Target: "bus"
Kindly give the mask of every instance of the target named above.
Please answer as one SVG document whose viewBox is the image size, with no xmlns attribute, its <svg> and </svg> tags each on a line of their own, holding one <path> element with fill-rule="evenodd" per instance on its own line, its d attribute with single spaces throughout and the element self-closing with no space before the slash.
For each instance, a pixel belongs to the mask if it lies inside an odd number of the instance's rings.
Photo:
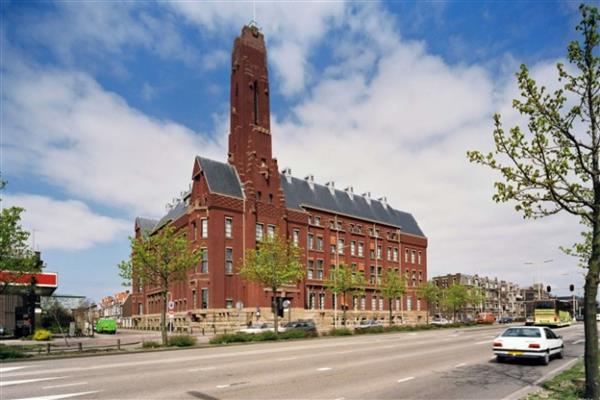
<svg viewBox="0 0 600 400">
<path fill-rule="evenodd" d="M 547 300 L 539 300 L 534 302 L 534 325 L 543 326 L 567 326 L 572 324 L 572 306 L 570 302 L 558 300 L 549 299 Z"/>
</svg>

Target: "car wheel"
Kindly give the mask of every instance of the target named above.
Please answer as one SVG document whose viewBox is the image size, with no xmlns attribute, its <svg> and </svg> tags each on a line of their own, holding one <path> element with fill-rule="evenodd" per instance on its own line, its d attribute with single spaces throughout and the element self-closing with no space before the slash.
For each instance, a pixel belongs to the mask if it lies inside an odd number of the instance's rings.
<svg viewBox="0 0 600 400">
<path fill-rule="evenodd" d="M 497 362 L 500 363 L 504 363 L 506 360 L 504 356 L 497 355 Z"/>
<path fill-rule="evenodd" d="M 564 355 L 563 354 L 564 349 L 562 347 L 559 353 L 558 351 L 556 358 L 557 356 L 557 359 L 563 359 Z"/>
<path fill-rule="evenodd" d="M 542 364 L 544 365 L 548 365 L 550 361 L 550 357 L 549 352 L 546 352 L 542 359 Z"/>
</svg>

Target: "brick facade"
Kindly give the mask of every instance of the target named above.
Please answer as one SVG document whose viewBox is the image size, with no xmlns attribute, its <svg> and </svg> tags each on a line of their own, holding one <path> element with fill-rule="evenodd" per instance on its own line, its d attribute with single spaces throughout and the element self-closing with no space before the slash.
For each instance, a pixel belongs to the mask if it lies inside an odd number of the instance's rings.
<svg viewBox="0 0 600 400">
<path fill-rule="evenodd" d="M 416 284 L 427 281 L 427 238 L 423 235 L 415 235 L 404 231 L 401 226 L 339 213 L 334 210 L 324 210 L 305 205 L 300 210 L 290 207 L 281 184 L 286 174 L 280 174 L 277 160 L 272 154 L 269 107 L 269 85 L 266 50 L 262 33 L 255 28 L 246 26 L 234 43 L 231 68 L 231 124 L 227 160 L 229 168 L 233 167 L 243 193 L 240 197 L 215 189 L 215 183 L 223 183 L 209 176 L 207 168 L 198 157 L 193 164 L 191 190 L 182 200 L 182 212 L 168 222 L 178 229 L 186 230 L 191 245 L 206 250 L 208 263 L 201 263 L 188 273 L 187 280 L 172 285 L 170 293 L 177 315 L 185 315 L 193 321 L 206 320 L 209 313 L 220 313 L 218 318 L 226 318 L 238 302 L 242 302 L 246 313 L 244 319 L 251 318 L 258 306 L 265 317 L 270 314 L 272 291 L 241 279 L 237 272 L 246 250 L 256 246 L 257 224 L 261 224 L 264 235 L 272 228 L 291 239 L 297 237 L 299 246 L 303 249 L 303 263 L 307 268 L 306 279 L 297 285 L 282 287 L 277 294 L 290 300 L 297 317 L 310 314 L 311 309 L 329 311 L 333 308 L 333 296 L 323 288 L 330 269 L 337 262 L 347 264 L 364 273 L 368 284 L 364 299 L 338 299 L 339 303 L 357 311 L 387 311 L 387 302 L 380 303 L 377 291 L 378 281 L 388 268 L 407 276 L 409 291 L 402 304 L 394 304 L 394 310 L 425 316 L 425 304 L 421 305 L 415 295 Z M 158 289 L 133 285 L 134 315 L 159 314 L 161 305 Z M 137 237 L 144 234 L 143 222 L 140 218 L 135 227 Z M 359 243 L 363 246 L 362 256 L 358 254 Z M 208 233 L 203 237 L 203 226 L 208 227 Z M 232 261 L 232 270 L 226 258 Z M 230 227 L 231 235 L 225 234 Z M 312 247 L 308 242 L 312 237 Z"/>
</svg>

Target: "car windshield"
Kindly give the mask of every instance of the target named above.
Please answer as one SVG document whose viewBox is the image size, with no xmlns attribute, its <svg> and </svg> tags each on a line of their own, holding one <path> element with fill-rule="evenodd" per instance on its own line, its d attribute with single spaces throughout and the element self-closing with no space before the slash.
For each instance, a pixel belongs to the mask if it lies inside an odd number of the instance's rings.
<svg viewBox="0 0 600 400">
<path fill-rule="evenodd" d="M 501 335 L 504 337 L 526 337 L 537 338 L 541 337 L 541 334 L 539 329 L 535 328 L 511 328 L 507 330 Z"/>
</svg>

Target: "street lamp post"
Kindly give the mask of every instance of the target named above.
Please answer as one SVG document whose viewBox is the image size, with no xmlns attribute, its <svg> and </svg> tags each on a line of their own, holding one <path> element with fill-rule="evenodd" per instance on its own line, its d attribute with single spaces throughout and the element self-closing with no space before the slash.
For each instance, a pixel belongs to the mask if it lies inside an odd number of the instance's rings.
<svg viewBox="0 0 600 400">
<path fill-rule="evenodd" d="M 523 263 L 526 265 L 535 266 L 536 268 L 536 275 L 535 280 L 540 280 L 541 278 L 539 272 L 539 267 L 541 264 L 545 264 L 550 263 L 554 261 L 553 259 L 549 259 L 539 262 L 527 262 Z M 538 300 L 541 300 L 541 289 L 543 285 L 539 281 L 538 283 Z"/>
</svg>

